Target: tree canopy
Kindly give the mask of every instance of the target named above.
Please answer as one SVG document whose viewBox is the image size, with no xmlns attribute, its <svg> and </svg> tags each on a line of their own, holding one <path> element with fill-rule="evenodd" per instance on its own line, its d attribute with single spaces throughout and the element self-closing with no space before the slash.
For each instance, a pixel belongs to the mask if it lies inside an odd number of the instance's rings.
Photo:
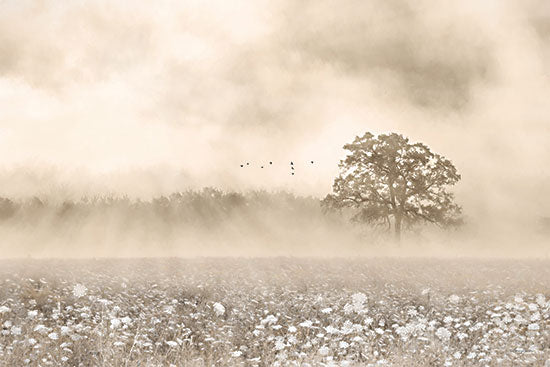
<svg viewBox="0 0 550 367">
<path fill-rule="evenodd" d="M 431 151 L 427 146 L 421 143 L 410 143 L 408 138 L 396 133 L 376 135 L 367 132 L 361 137 L 357 136 L 351 144 L 344 145 L 344 149 L 351 153 L 339 163 L 340 173 L 333 183 L 333 193 L 326 196 L 322 203 L 325 208 L 339 208 L 350 207 L 356 209 L 352 220 L 366 223 L 393 226 L 396 238 L 400 240 L 403 223 L 407 229 L 421 222 L 433 224 L 444 227 L 461 224 L 461 207 L 454 202 L 454 195 L 446 190 L 446 186 L 451 186 L 457 183 L 461 177 L 452 163 L 444 157 Z"/>
</svg>

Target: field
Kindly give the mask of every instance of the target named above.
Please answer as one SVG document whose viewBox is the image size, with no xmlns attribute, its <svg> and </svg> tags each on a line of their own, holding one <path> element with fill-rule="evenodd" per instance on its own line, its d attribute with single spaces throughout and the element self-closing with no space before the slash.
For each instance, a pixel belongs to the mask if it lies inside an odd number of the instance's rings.
<svg viewBox="0 0 550 367">
<path fill-rule="evenodd" d="M 550 261 L 408 259 L 293 259 L 289 258 L 257 259 L 192 259 L 0 260 L 0 366 L 407 366 L 550 366 Z"/>
</svg>

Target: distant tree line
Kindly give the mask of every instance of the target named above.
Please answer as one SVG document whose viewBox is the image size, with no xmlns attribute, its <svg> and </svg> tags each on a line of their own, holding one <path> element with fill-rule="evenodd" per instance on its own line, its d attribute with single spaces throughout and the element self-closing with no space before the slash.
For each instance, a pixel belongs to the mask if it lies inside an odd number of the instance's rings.
<svg viewBox="0 0 550 367">
<path fill-rule="evenodd" d="M 323 216 L 318 198 L 300 196 L 284 191 L 271 192 L 265 191 L 228 192 L 215 188 L 209 187 L 197 190 L 188 190 L 146 200 L 129 198 L 125 196 L 102 196 L 86 197 L 76 200 L 49 200 L 44 198 L 34 197 L 26 199 L 14 200 L 7 198 L 0 198 L 0 221 L 4 222 L 17 220 L 26 221 L 38 220 L 46 217 L 55 222 L 75 220 L 82 220 L 95 215 L 107 216 L 113 215 L 132 220 L 159 220 L 168 224 L 189 223 L 200 225 L 212 225 L 237 217 L 244 219 L 249 216 L 256 216 L 260 212 L 267 214 L 281 213 L 281 215 L 291 215 L 299 213 L 303 216 Z"/>
</svg>

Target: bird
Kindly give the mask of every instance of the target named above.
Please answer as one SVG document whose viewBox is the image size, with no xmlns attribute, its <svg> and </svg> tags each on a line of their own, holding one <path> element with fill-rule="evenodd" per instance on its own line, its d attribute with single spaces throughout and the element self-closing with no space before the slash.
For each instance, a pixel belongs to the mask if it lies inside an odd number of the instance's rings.
<svg viewBox="0 0 550 367">
<path fill-rule="evenodd" d="M 311 164 L 315 163 L 313 162 L 315 161 L 311 161 Z"/>
<path fill-rule="evenodd" d="M 294 167 L 291 167 L 291 170 L 294 170 Z"/>
<path fill-rule="evenodd" d="M 292 175 L 294 175 L 294 172 L 292 172 Z"/>
<path fill-rule="evenodd" d="M 265 166 L 261 166 L 262 170 L 264 167 Z"/>
<path fill-rule="evenodd" d="M 245 166 L 243 165 L 242 163 L 240 166 L 241 168 Z"/>
<path fill-rule="evenodd" d="M 271 165 L 274 163 L 271 161 L 268 163 Z"/>
<path fill-rule="evenodd" d="M 249 162 L 247 162 L 246 165 L 249 165 Z"/>
<path fill-rule="evenodd" d="M 291 160 L 290 165 L 293 165 L 293 162 Z"/>
</svg>

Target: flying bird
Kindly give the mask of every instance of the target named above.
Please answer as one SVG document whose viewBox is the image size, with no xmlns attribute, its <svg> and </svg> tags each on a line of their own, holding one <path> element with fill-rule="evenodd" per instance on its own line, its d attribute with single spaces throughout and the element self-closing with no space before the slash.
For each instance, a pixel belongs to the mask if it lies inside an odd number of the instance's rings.
<svg viewBox="0 0 550 367">
<path fill-rule="evenodd" d="M 313 162 L 315 161 L 311 161 L 311 164 L 315 163 Z"/>
<path fill-rule="evenodd" d="M 241 168 L 245 166 L 243 165 L 242 163 L 240 166 Z"/>
<path fill-rule="evenodd" d="M 271 160 L 269 163 L 271 166 L 273 164 Z"/>
<path fill-rule="evenodd" d="M 293 162 L 291 160 L 290 165 L 293 165 Z"/>
</svg>

